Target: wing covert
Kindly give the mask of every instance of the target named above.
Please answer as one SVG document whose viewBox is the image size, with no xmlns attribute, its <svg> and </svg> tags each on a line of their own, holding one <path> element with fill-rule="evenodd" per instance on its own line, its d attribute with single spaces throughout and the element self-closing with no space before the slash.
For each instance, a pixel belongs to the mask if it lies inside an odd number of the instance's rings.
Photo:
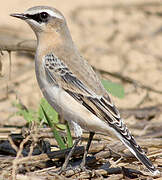
<svg viewBox="0 0 162 180">
<path fill-rule="evenodd" d="M 52 78 L 55 83 L 57 80 L 57 84 L 59 84 L 63 89 L 68 90 L 70 91 L 79 93 L 87 96 L 91 96 L 92 94 L 92 92 L 76 77 L 62 61 L 56 56 L 52 53 L 48 53 L 44 58 L 44 66 L 46 74 L 47 79 L 48 78 L 50 77 L 50 81 L 51 83 Z"/>
</svg>

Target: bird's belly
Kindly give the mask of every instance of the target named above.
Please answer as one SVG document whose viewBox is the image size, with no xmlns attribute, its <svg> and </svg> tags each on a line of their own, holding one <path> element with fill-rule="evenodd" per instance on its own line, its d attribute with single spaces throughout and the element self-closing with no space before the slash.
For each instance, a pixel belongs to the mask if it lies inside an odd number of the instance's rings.
<svg viewBox="0 0 162 180">
<path fill-rule="evenodd" d="M 58 113 L 62 115 L 65 120 L 69 121 L 73 121 L 77 123 L 82 128 L 88 131 L 99 132 L 105 133 L 107 134 L 111 129 L 108 124 L 100 119 L 92 113 L 86 108 L 67 93 L 62 89 L 56 86 L 49 86 L 45 85 L 43 89 L 41 88 L 43 93 L 45 97 L 49 103 Z"/>
</svg>

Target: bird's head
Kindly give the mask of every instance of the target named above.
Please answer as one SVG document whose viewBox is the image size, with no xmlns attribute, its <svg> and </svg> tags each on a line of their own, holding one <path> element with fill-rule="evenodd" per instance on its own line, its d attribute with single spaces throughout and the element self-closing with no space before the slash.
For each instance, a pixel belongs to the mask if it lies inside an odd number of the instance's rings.
<svg viewBox="0 0 162 180">
<path fill-rule="evenodd" d="M 24 13 L 19 13 L 11 14 L 11 16 L 18 18 L 19 18 L 26 21 L 31 27 L 33 29 L 37 36 L 42 32 L 47 33 L 54 31 L 59 32 L 66 24 L 65 18 L 64 17 L 61 12 L 60 12 L 56 9 L 51 7 L 45 6 L 37 6 L 30 8 Z"/>
</svg>

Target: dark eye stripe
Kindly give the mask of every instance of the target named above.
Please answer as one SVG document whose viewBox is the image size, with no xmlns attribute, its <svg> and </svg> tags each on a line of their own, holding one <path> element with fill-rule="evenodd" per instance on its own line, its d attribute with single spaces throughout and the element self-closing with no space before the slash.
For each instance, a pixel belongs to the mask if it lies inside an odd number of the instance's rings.
<svg viewBox="0 0 162 180">
<path fill-rule="evenodd" d="M 38 22 L 39 23 L 45 22 L 44 23 L 48 21 L 48 18 L 42 19 L 41 17 L 41 13 L 37 13 L 39 14 L 30 15 L 32 14 L 26 14 L 26 17 L 30 19 L 32 19 Z"/>
</svg>

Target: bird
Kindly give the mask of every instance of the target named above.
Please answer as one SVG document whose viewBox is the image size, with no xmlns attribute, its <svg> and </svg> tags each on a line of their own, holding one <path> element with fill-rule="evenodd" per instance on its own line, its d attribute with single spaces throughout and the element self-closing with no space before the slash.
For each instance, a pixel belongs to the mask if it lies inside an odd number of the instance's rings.
<svg viewBox="0 0 162 180">
<path fill-rule="evenodd" d="M 38 83 L 41 90 L 44 96 L 48 102 L 59 114 L 63 116 L 65 120 L 73 124 L 75 130 L 78 137 L 73 146 L 62 167 L 62 169 L 66 169 L 71 155 L 81 138 L 82 133 L 82 129 L 89 131 L 89 139 L 84 153 L 82 162 L 81 164 L 82 168 L 85 166 L 87 154 L 92 140 L 95 133 L 98 132 L 108 135 L 110 133 L 116 136 L 153 175 L 159 175 L 159 171 L 148 158 L 145 153 L 137 143 L 125 124 L 117 108 L 112 101 L 108 93 L 103 86 L 100 79 L 91 66 L 81 55 L 73 41 L 65 18 L 61 12 L 53 7 L 43 6 L 35 6 L 22 13 L 15 13 L 10 16 L 22 19 L 31 27 L 35 34 L 37 39 L 37 45 L 35 57 L 35 70 Z"/>
</svg>

